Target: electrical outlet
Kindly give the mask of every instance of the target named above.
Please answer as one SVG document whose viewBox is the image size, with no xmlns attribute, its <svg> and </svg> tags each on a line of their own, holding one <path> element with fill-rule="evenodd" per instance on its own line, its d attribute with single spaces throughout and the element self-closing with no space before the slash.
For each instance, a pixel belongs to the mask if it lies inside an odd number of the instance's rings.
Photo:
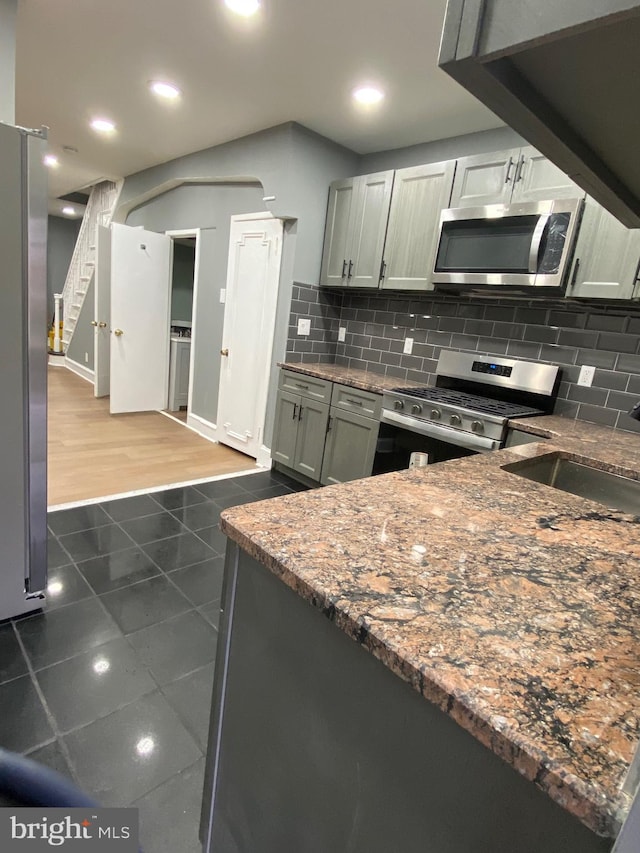
<svg viewBox="0 0 640 853">
<path fill-rule="evenodd" d="M 299 336 L 304 335 L 310 335 L 311 321 L 310 319 L 299 319 L 298 322 L 297 333 Z"/>
<path fill-rule="evenodd" d="M 590 387 L 593 381 L 595 372 L 595 366 L 582 365 L 577 383 L 578 385 Z"/>
<path fill-rule="evenodd" d="M 89 356 L 88 352 L 85 352 L 85 363 L 88 363 L 89 361 Z"/>
<path fill-rule="evenodd" d="M 404 346 L 403 353 L 406 354 L 412 354 L 412 351 L 414 342 L 414 338 L 407 337 L 404 342 Z"/>
<path fill-rule="evenodd" d="M 219 302 L 221 303 L 225 303 L 226 301 L 226 290 L 225 288 L 221 288 L 219 292 Z"/>
<path fill-rule="evenodd" d="M 346 336 L 346 327 L 339 327 L 338 332 L 338 342 L 345 342 Z"/>
</svg>

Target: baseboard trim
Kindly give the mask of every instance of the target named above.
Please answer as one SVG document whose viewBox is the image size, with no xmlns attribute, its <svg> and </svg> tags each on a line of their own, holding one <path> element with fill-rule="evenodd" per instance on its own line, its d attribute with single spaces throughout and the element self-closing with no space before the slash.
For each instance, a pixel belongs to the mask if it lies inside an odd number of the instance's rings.
<svg viewBox="0 0 640 853">
<path fill-rule="evenodd" d="M 219 443 L 217 436 L 217 427 L 216 425 L 193 413 L 189 413 L 186 422 L 187 426 L 205 438 L 214 443 Z"/>
<path fill-rule="evenodd" d="M 93 385 L 95 382 L 95 371 L 86 367 L 66 356 L 65 359 L 65 366 L 70 370 Z"/>
<path fill-rule="evenodd" d="M 256 463 L 262 468 L 267 469 L 271 469 L 272 465 L 272 460 L 270 451 L 271 450 L 264 445 L 261 445 L 258 452 L 256 459 Z"/>
</svg>

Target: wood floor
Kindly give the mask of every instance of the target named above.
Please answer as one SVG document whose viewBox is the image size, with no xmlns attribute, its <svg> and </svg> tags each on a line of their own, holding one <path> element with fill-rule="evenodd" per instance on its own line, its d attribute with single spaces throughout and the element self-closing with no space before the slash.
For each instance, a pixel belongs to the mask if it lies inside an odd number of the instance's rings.
<svg viewBox="0 0 640 853">
<path fill-rule="evenodd" d="M 206 478 L 255 468 L 255 460 L 222 445 L 212 443 L 159 412 L 109 415 L 109 398 L 95 399 L 91 384 L 63 367 L 48 367 L 48 502 L 50 506 L 175 483 Z"/>
</svg>

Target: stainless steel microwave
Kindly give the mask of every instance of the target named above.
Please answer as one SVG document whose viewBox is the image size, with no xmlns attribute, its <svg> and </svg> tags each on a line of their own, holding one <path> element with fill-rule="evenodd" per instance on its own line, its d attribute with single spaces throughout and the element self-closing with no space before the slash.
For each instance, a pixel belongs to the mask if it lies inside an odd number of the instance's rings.
<svg viewBox="0 0 640 853">
<path fill-rule="evenodd" d="M 474 208 L 460 208 L 444 210 L 441 216 L 439 241 L 432 282 L 436 284 L 471 287 L 477 289 L 506 287 L 513 289 L 545 288 L 559 290 L 564 289 L 583 206 L 583 199 L 559 199 L 559 200 L 509 205 L 497 204 Z"/>
</svg>

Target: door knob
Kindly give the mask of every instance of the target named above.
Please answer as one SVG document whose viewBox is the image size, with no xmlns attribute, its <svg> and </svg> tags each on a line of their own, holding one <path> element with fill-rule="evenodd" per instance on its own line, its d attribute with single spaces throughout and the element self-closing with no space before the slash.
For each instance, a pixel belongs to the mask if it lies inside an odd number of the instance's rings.
<svg viewBox="0 0 640 853">
<path fill-rule="evenodd" d="M 227 357 L 229 354 L 229 349 L 227 348 L 225 348 L 220 350 L 220 354 L 223 356 Z"/>
<path fill-rule="evenodd" d="M 98 325 L 99 328 L 106 328 L 107 324 L 106 322 L 99 322 Z"/>
<path fill-rule="evenodd" d="M 92 320 L 90 324 L 95 327 L 99 326 L 98 325 L 98 321 L 94 320 Z"/>
<path fill-rule="evenodd" d="M 114 333 L 117 336 L 121 336 L 124 334 L 122 329 L 116 329 L 115 328 Z"/>
</svg>

